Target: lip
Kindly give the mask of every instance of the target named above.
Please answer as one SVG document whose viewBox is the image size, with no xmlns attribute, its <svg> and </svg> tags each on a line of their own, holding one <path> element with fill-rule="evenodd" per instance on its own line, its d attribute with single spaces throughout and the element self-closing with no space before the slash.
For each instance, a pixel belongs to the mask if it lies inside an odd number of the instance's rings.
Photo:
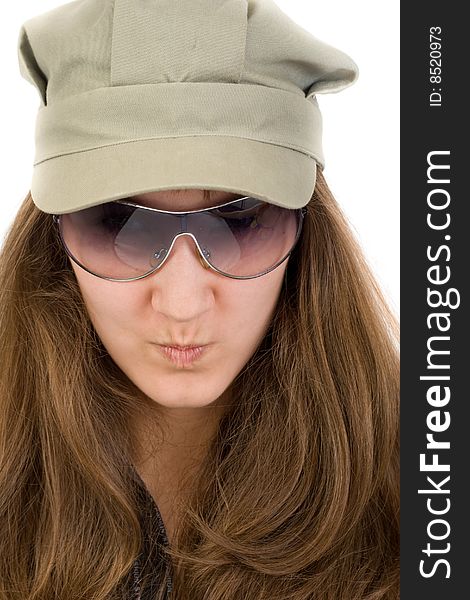
<svg viewBox="0 0 470 600">
<path fill-rule="evenodd" d="M 160 350 L 163 356 L 178 367 L 182 368 L 190 366 L 195 362 L 202 358 L 210 345 L 192 346 L 186 346 L 182 347 L 176 346 L 168 346 L 157 344 L 157 346 Z"/>
</svg>

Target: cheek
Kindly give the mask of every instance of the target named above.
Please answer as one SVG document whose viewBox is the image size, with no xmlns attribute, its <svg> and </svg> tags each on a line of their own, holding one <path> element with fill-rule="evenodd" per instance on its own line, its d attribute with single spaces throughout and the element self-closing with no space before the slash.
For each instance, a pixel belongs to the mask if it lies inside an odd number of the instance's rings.
<svg viewBox="0 0 470 600">
<path fill-rule="evenodd" d="M 115 285 L 111 282 L 97 278 L 89 273 L 85 272 L 78 267 L 74 267 L 76 278 L 89 316 L 98 334 L 102 337 L 109 337 L 109 333 L 114 331 L 125 325 L 133 311 L 132 305 L 132 298 L 127 299 L 126 290 L 121 288 L 117 294 Z"/>
<path fill-rule="evenodd" d="M 282 265 L 275 270 L 261 277 L 252 280 L 236 281 L 231 294 L 232 302 L 228 312 L 231 316 L 230 321 L 230 327 L 234 340 L 238 340 L 238 344 L 257 345 L 264 336 L 272 320 L 284 280 L 285 267 Z"/>
</svg>

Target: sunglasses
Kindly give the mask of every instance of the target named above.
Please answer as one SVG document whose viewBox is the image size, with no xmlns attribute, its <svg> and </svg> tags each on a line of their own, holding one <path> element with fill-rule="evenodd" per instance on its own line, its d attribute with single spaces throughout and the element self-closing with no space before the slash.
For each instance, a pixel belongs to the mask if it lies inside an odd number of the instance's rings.
<svg viewBox="0 0 470 600">
<path fill-rule="evenodd" d="M 202 265 L 228 277 L 238 279 L 250 279 L 265 275 L 283 263 L 292 252 L 300 235 L 306 208 L 290 209 L 271 204 L 252 197 L 242 197 L 214 207 L 184 212 L 168 211 L 142 206 L 126 200 L 114 201 L 73 212 L 53 216 L 66 252 L 75 263 L 88 272 L 100 278 L 113 281 L 130 281 L 144 278 L 159 269 L 165 263 L 177 238 L 182 235 L 189 235 L 195 241 Z"/>
</svg>

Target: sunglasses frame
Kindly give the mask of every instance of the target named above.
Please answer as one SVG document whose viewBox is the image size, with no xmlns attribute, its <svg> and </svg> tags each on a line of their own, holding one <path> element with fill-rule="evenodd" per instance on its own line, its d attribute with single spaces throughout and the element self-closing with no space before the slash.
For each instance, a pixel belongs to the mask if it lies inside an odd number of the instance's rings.
<svg viewBox="0 0 470 600">
<path fill-rule="evenodd" d="M 134 281 L 145 278 L 159 270 L 166 261 L 171 252 L 177 238 L 183 235 L 188 235 L 194 240 L 200 257 L 204 262 L 210 269 L 226 277 L 234 279 L 252 279 L 260 277 L 272 271 L 282 264 L 292 253 L 300 236 L 302 230 L 304 217 L 307 211 L 306 207 L 296 209 L 286 209 L 296 211 L 298 211 L 300 219 L 298 225 L 296 236 L 291 249 L 281 260 L 267 270 L 259 274 L 252 276 L 237 276 L 228 274 L 222 271 L 208 262 L 200 246 L 198 241 L 192 233 L 188 232 L 183 232 L 175 235 L 166 256 L 160 264 L 149 272 L 137 277 L 122 279 L 112 278 L 100 275 L 92 271 L 80 263 L 70 252 L 64 239 L 60 227 L 60 220 L 61 214 L 52 214 L 53 220 L 56 225 L 64 248 L 67 254 L 76 264 L 87 272 L 101 279 L 117 282 L 123 282 Z M 122 199 L 109 202 L 114 203 L 123 204 L 150 211 L 160 213 L 179 215 L 184 215 L 203 212 L 207 212 L 227 206 L 243 200 L 260 200 L 260 203 L 271 204 L 252 196 L 244 196 L 219 205 L 207 208 L 188 211 L 172 211 L 148 207 L 129 201 Z"/>
</svg>

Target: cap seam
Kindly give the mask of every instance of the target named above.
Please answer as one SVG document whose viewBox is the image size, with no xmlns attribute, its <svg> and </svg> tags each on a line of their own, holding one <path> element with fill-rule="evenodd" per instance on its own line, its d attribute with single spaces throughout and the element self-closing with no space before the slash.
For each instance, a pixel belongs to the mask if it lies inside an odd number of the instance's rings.
<svg viewBox="0 0 470 600">
<path fill-rule="evenodd" d="M 88 148 L 55 154 L 34 163 L 35 166 L 47 161 L 64 156 L 86 152 L 103 148 L 143 141 L 171 139 L 194 137 L 228 137 L 246 140 L 246 139 L 261 143 L 265 143 L 296 151 L 306 155 L 319 163 L 319 159 L 315 156 L 307 149 L 301 146 L 296 146 L 291 144 L 287 146 L 275 140 L 270 140 L 266 139 L 262 140 L 245 136 L 237 136 L 228 134 L 208 133 L 197 135 L 192 134 L 188 135 L 183 134 L 175 136 L 155 136 L 144 138 L 139 138 L 106 144 L 102 144 Z"/>
<path fill-rule="evenodd" d="M 206 86 L 210 85 L 219 86 L 246 86 L 255 87 L 263 91 L 270 90 L 275 90 L 276 92 L 288 94 L 296 98 L 310 102 L 302 90 L 298 91 L 290 90 L 271 85 L 246 82 L 247 81 L 228 82 L 216 81 L 212 82 L 200 81 L 176 81 L 172 82 L 146 83 L 123 85 L 104 85 L 65 96 L 57 98 L 54 102 L 40 107 L 39 111 L 45 111 L 45 109 L 53 110 L 61 107 L 62 103 L 75 102 L 83 96 L 88 95 L 93 95 L 101 90 L 117 90 L 141 87 L 151 87 L 158 88 L 162 86 L 185 85 L 202 85 Z"/>
<path fill-rule="evenodd" d="M 241 66 L 237 84 L 241 83 L 242 78 L 245 72 L 246 54 L 247 45 L 248 31 L 248 0 L 245 4 L 246 10 L 245 14 L 244 27 L 245 41 L 243 51 L 243 56 L 241 62 Z"/>
</svg>

